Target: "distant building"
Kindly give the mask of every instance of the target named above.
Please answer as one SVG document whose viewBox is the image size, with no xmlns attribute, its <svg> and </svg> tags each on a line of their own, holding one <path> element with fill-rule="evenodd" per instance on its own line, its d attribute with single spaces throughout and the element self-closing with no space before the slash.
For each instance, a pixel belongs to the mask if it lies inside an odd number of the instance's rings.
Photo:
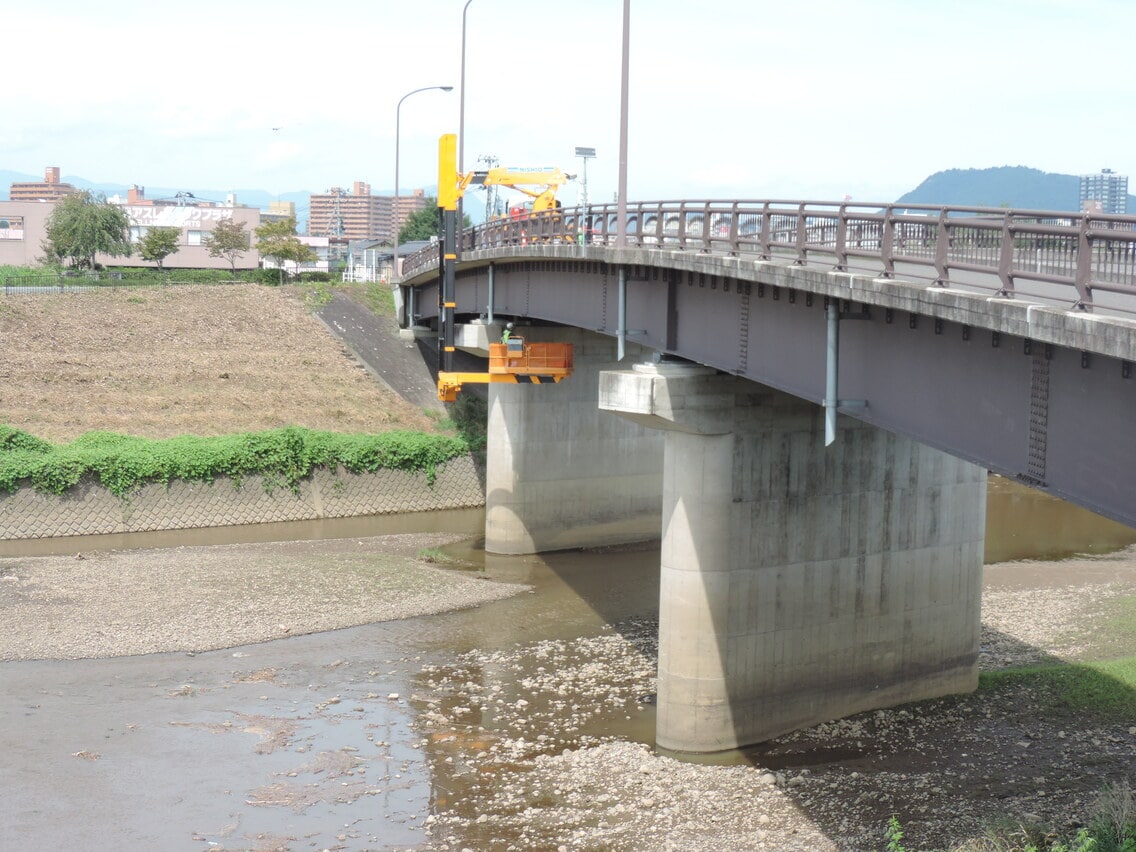
<svg viewBox="0 0 1136 852">
<path fill-rule="evenodd" d="M 200 201 L 188 193 L 180 193 L 176 199 L 146 200 L 143 187 L 135 186 L 128 190 L 127 199 L 115 198 L 109 200 L 124 209 L 131 219 L 131 241 L 137 243 L 150 227 L 176 227 L 180 233 L 177 252 L 166 258 L 164 268 L 230 269 L 228 259 L 210 257 L 204 241 L 219 221 L 228 220 L 242 222 L 251 239 L 250 249 L 238 258 L 236 266 L 239 270 L 259 267 L 260 257 L 255 247 L 255 229 L 260 225 L 260 211 L 256 208 L 238 206 L 231 195 L 228 204 Z M 0 265 L 35 266 L 42 264 L 42 245 L 47 235 L 47 223 L 55 207 L 55 200 L 36 198 L 0 202 Z M 145 262 L 135 254 L 130 257 L 97 256 L 96 261 L 106 266 L 129 267 L 151 267 L 155 264 Z"/>
<path fill-rule="evenodd" d="M 345 244 L 349 241 L 378 240 L 393 244 L 394 236 L 412 212 L 427 208 L 428 202 L 422 190 L 416 190 L 411 196 L 400 196 L 397 200 L 390 196 L 377 196 L 372 194 L 370 184 L 356 180 L 350 193 L 339 187 L 332 187 L 325 194 L 311 194 L 308 234 L 312 236 L 325 236 Z"/>
<path fill-rule="evenodd" d="M 273 200 L 269 203 L 267 211 L 261 213 L 261 223 L 284 221 L 297 218 L 296 210 L 296 206 L 294 202 Z"/>
<path fill-rule="evenodd" d="M 1122 215 L 1127 213 L 1128 176 L 1114 173 L 1111 169 L 1103 169 L 1099 174 L 1081 175 L 1080 180 L 1080 208 L 1084 210 L 1099 211 L 1106 214 Z"/>
<path fill-rule="evenodd" d="M 45 180 L 41 182 L 13 182 L 10 186 L 9 201 L 55 201 L 78 191 L 70 184 L 60 182 L 60 169 L 56 167 L 47 167 L 45 171 Z"/>
</svg>

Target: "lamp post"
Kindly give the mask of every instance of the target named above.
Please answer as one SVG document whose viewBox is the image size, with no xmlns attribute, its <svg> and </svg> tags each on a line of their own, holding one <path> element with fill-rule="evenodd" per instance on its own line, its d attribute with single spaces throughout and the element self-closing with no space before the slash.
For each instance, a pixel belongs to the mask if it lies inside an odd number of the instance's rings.
<svg viewBox="0 0 1136 852">
<path fill-rule="evenodd" d="M 465 76 L 466 60 L 466 14 L 469 6 L 474 0 L 466 0 L 462 14 L 461 68 L 460 73 L 458 154 L 458 174 L 464 173 L 464 134 L 465 112 Z M 459 227 L 461 221 L 459 217 Z"/>
<path fill-rule="evenodd" d="M 628 109 L 629 87 L 630 0 L 624 0 L 623 9 L 620 124 L 617 212 L 618 221 L 616 239 L 616 246 L 623 249 L 627 244 L 627 224 L 626 220 L 627 202 Z"/>
<path fill-rule="evenodd" d="M 412 90 L 401 97 L 396 107 L 396 138 L 395 161 L 394 196 L 392 200 L 392 220 L 394 227 L 392 267 L 392 282 L 399 274 L 399 230 L 398 213 L 399 191 L 399 164 L 400 142 L 400 114 L 402 103 L 411 96 L 418 93 L 431 90 L 452 91 L 453 86 L 429 86 Z"/>
<path fill-rule="evenodd" d="M 458 148 L 457 169 L 459 175 L 464 174 L 464 152 L 465 96 L 466 62 L 466 13 L 473 0 L 467 0 L 463 6 L 462 19 L 461 56 L 459 106 Z M 457 204 L 457 226 L 460 233 L 464 223 L 463 206 L 463 198 L 459 197 Z M 454 250 L 460 253 L 460 239 Z"/>
<path fill-rule="evenodd" d="M 587 186 L 587 162 L 589 158 L 595 158 L 596 154 L 595 147 L 582 147 L 576 146 L 575 151 L 576 157 L 581 157 L 583 161 L 582 184 L 582 195 L 581 204 L 583 211 L 583 219 L 584 225 L 579 230 L 579 240 L 581 245 L 586 244 L 589 240 L 588 232 L 591 228 L 589 209 L 589 200 Z"/>
</svg>

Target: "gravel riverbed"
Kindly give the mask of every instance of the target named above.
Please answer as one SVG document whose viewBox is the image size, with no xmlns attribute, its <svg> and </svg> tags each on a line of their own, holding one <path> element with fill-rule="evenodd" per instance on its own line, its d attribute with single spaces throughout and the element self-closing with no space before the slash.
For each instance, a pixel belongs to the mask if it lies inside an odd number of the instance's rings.
<svg viewBox="0 0 1136 852">
<path fill-rule="evenodd" d="M 945 849 L 982 837 L 987 826 L 1005 817 L 1071 831 L 1088 820 L 1103 785 L 1136 780 L 1136 720 L 1104 723 L 1055 712 L 1045 698 L 1020 685 L 832 721 L 773 741 L 716 766 L 657 753 L 632 731 L 653 713 L 657 623 L 647 617 L 608 626 L 596 635 L 538 641 L 498 650 L 475 650 L 423 665 L 410 703 L 416 711 L 414 731 L 439 793 L 422 821 L 426 839 L 416 850 L 872 850 L 885 848 L 888 817 L 901 819 L 907 849 Z M 425 535 L 0 559 L 0 646 L 4 660 L 100 657 L 175 650 L 190 652 L 464 607 L 514 594 L 523 588 L 425 564 L 416 557 L 422 548 L 444 545 L 454 537 Z M 1053 563 L 1007 562 L 986 567 L 981 665 L 984 671 L 1041 660 L 1075 660 L 1136 653 L 1136 637 L 1114 629 L 1136 599 L 1136 549 Z"/>
</svg>

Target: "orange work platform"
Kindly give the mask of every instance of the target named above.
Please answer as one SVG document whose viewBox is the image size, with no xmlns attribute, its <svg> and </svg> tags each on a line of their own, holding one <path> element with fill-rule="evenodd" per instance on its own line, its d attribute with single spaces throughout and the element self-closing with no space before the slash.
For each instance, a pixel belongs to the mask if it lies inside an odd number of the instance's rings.
<svg viewBox="0 0 1136 852">
<path fill-rule="evenodd" d="M 490 343 L 489 370 L 491 374 L 539 374 L 567 376 L 571 373 L 573 365 L 573 345 L 565 343 L 526 343 L 523 338 L 513 337 L 506 343 Z"/>
<path fill-rule="evenodd" d="M 573 345 L 565 343 L 528 343 L 519 337 L 512 337 L 505 343 L 490 343 L 489 373 L 438 372 L 438 396 L 443 402 L 454 402 L 464 383 L 530 383 L 534 384 L 555 383 L 571 374 L 573 367 Z"/>
</svg>

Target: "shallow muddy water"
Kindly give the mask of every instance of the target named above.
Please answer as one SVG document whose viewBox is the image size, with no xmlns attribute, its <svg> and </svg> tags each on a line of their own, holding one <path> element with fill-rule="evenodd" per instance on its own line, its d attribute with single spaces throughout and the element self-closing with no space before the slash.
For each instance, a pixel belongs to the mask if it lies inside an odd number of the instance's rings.
<svg viewBox="0 0 1136 852">
<path fill-rule="evenodd" d="M 464 611 L 303 636 L 192 656 L 173 654 L 91 661 L 3 663 L 0 667 L 0 783 L 6 791 L 0 818 L 0 848 L 113 848 L 117 850 L 354 849 L 429 848 L 430 816 L 447 810 L 469 818 L 468 843 L 489 842 L 468 808 L 479 787 L 510 777 L 512 762 L 613 738 L 653 743 L 653 637 L 658 596 L 658 546 L 509 558 L 483 553 L 476 539 L 483 513 L 474 511 L 308 525 L 303 537 L 338 537 L 425 530 L 469 532 L 470 539 L 445 551 L 466 570 L 531 588 L 511 598 Z M 1136 532 L 1007 482 L 994 481 L 989 502 L 987 561 L 1107 551 L 1136 540 Z M 205 532 L 179 544 L 301 538 L 301 524 Z M 470 770 L 474 755 L 498 755 L 492 775 Z M 715 762 L 745 762 L 754 754 L 717 755 Z M 175 546 L 159 537 L 120 546 Z M 94 543 L 71 541 L 72 551 L 90 550 Z"/>
</svg>

